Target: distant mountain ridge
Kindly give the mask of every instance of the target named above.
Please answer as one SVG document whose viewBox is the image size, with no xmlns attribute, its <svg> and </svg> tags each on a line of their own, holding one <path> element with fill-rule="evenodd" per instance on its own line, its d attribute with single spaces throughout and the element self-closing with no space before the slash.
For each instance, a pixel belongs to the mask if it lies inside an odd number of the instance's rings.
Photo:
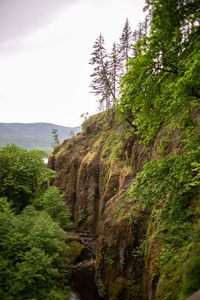
<svg viewBox="0 0 200 300">
<path fill-rule="evenodd" d="M 50 123 L 0 123 L 0 146 L 4 146 L 7 144 L 13 143 L 21 147 L 29 149 L 37 150 L 44 150 L 48 152 L 48 153 L 52 151 L 54 142 L 52 134 L 52 129 L 56 129 L 60 143 L 61 143 L 66 139 L 70 138 L 72 134 L 76 134 L 81 131 L 81 126 L 73 127 L 67 127 L 54 124 Z"/>
</svg>

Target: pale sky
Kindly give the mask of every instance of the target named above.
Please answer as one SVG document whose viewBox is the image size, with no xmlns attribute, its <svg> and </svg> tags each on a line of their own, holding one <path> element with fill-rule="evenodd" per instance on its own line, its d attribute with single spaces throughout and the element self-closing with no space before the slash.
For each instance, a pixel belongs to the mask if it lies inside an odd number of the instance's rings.
<svg viewBox="0 0 200 300">
<path fill-rule="evenodd" d="M 133 31 L 137 28 L 138 22 L 144 20 L 143 8 L 146 0 L 0 0 L 0 122 L 21 122 L 25 123 L 42 122 L 47 122 L 65 126 L 79 126 L 82 122 L 80 115 L 87 112 L 91 115 L 97 113 L 97 98 L 90 91 L 89 86 L 91 82 L 90 75 L 93 71 L 92 67 L 88 64 L 94 43 L 101 32 L 104 37 L 108 51 L 113 43 L 119 40 L 127 17 Z"/>
</svg>

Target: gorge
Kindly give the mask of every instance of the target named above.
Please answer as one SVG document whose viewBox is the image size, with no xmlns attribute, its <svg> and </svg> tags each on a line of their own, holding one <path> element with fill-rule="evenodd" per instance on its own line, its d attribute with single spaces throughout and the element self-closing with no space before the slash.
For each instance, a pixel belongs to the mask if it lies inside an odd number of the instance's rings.
<svg viewBox="0 0 200 300">
<path fill-rule="evenodd" d="M 199 206 L 198 169 L 193 167 L 199 165 L 200 159 L 199 147 L 196 151 L 184 151 L 181 141 L 183 137 L 181 132 L 176 128 L 169 131 L 166 126 L 162 126 L 153 142 L 148 145 L 143 145 L 134 128 L 124 124 L 119 125 L 109 112 L 103 112 L 89 118 L 85 123 L 83 132 L 64 142 L 57 153 L 51 153 L 49 159 L 49 166 L 58 172 L 54 183 L 65 196 L 66 201 L 72 214 L 76 230 L 98 236 L 97 243 L 95 274 L 95 280 L 99 294 L 104 299 L 185 299 L 199 287 L 198 278 L 194 281 L 195 271 L 198 265 L 198 248 L 196 248 L 198 238 Z"/>
</svg>

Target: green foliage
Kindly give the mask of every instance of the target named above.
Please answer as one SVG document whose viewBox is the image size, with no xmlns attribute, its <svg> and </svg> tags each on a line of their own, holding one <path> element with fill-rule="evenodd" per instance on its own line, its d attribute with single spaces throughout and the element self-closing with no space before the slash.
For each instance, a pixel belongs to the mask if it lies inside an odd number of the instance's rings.
<svg viewBox="0 0 200 300">
<path fill-rule="evenodd" d="M 48 184 L 53 175 L 52 171 L 47 169 L 44 163 L 43 157 L 44 158 L 46 154 L 44 152 L 37 150 L 28 150 L 20 148 L 13 144 L 14 145 L 7 145 L 1 148 L 0 153 L 0 197 L 6 197 L 13 205 L 17 212 L 22 211 L 25 206 L 29 204 L 31 198 L 33 198 L 39 190 L 43 187 Z"/>
<path fill-rule="evenodd" d="M 156 265 L 160 268 L 160 273 L 164 273 L 163 269 L 165 269 L 165 267 L 169 262 L 172 257 L 174 258 L 175 256 L 175 252 L 173 248 L 172 250 L 172 248 L 168 246 L 169 247 L 163 248 L 160 250 L 160 255 L 161 256 L 157 257 L 156 261 Z"/>
<path fill-rule="evenodd" d="M 185 259 L 186 261 L 184 265 L 184 277 L 183 294 L 188 297 L 189 296 L 193 293 L 199 289 L 200 281 L 200 245 L 199 241 L 200 227 L 198 222 L 197 224 L 195 224 L 192 236 L 190 236 L 190 242 L 187 248 L 186 249 L 186 257 Z"/>
<path fill-rule="evenodd" d="M 99 284 L 99 294 L 101 297 L 105 297 L 107 293 L 106 287 L 105 286 L 103 282 L 101 281 Z"/>
<path fill-rule="evenodd" d="M 157 151 L 160 155 L 164 155 L 167 147 L 169 146 L 170 142 L 170 138 L 167 136 L 162 136 L 161 140 L 160 141 L 159 148 L 158 146 Z"/>
<path fill-rule="evenodd" d="M 137 58 L 129 60 L 130 70 L 123 76 L 121 87 L 121 96 L 119 108 L 123 114 L 130 114 L 130 111 L 134 117 L 133 123 L 137 128 L 137 133 L 143 138 L 145 143 L 151 142 L 154 138 L 163 122 L 169 122 L 183 130 L 190 140 L 192 135 L 197 136 L 193 115 L 199 109 L 200 89 L 199 56 L 200 50 L 198 13 L 200 8 L 196 6 L 197 1 L 190 3 L 171 0 L 169 1 L 158 0 L 154 1 L 146 1 L 151 11 L 152 19 L 151 35 L 138 42 L 136 46 L 137 54 Z"/>
<path fill-rule="evenodd" d="M 132 185 L 130 193 L 131 200 L 139 204 L 141 209 L 152 214 L 151 225 L 151 229 L 148 233 L 156 236 L 156 239 L 160 241 L 161 249 L 159 255 L 156 260 L 154 276 L 157 284 L 156 294 L 161 289 L 165 299 L 185 299 L 194 292 L 199 289 L 200 279 L 200 269 L 199 224 L 193 224 L 192 219 L 194 213 L 193 206 L 193 201 L 198 194 L 200 182 L 200 146 L 194 150 L 189 150 L 185 152 L 180 156 L 173 156 L 165 157 L 159 160 L 154 160 L 145 164 L 144 171 L 138 173 Z M 133 254 L 139 255 L 136 250 Z M 155 232 L 152 233 L 152 227 Z"/>
<path fill-rule="evenodd" d="M 119 83 L 121 79 L 122 75 L 122 58 L 119 52 L 119 46 L 115 43 L 114 42 L 112 49 L 112 50 L 109 56 L 108 68 L 110 84 L 112 91 L 111 96 L 112 94 L 112 100 L 109 101 L 109 104 L 113 104 L 111 106 L 115 104 L 115 102 L 118 92 L 119 87 Z"/>
<path fill-rule="evenodd" d="M 116 162 L 116 160 L 120 161 L 121 157 L 120 156 L 121 152 L 122 142 L 119 142 L 119 143 L 113 146 L 112 152 L 110 156 L 110 160 L 115 160 Z"/>
<path fill-rule="evenodd" d="M 86 120 L 82 123 L 81 127 L 82 125 L 82 131 L 85 133 L 87 133 L 89 122 L 88 124 L 88 120 Z"/>
<path fill-rule="evenodd" d="M 65 233 L 60 226 L 67 228 L 70 224 L 70 216 L 69 211 L 60 194 L 56 187 L 48 187 L 51 181 L 55 176 L 55 172 L 46 168 L 43 160 L 44 154 L 40 151 L 29 151 L 18 147 L 14 145 L 8 145 L 0 149 L 0 233 L 1 237 L 0 246 L 0 298 L 4 300 L 11 299 L 15 299 L 19 300 L 26 299 L 68 299 L 67 284 L 67 275 L 69 267 L 69 263 L 67 258 L 68 250 L 66 243 Z M 29 205 L 31 203 L 36 206 Z"/>
<path fill-rule="evenodd" d="M 77 221 L 77 222 L 76 226 L 80 226 L 88 217 L 87 208 L 86 206 L 83 206 L 81 209 L 79 217 Z"/>
<path fill-rule="evenodd" d="M 162 218 L 166 220 L 166 222 L 183 222 L 188 219 L 191 212 L 187 209 L 190 203 L 191 194 L 196 191 L 196 186 L 199 185 L 199 169 L 195 168 L 194 166 L 198 165 L 200 161 L 200 147 L 195 150 L 186 152 L 181 156 L 177 156 L 165 157 L 159 160 L 155 160 L 148 163 L 144 166 L 144 171 L 137 174 L 137 177 L 132 186 L 131 193 L 131 198 L 140 201 L 143 210 L 147 209 L 153 205 L 157 205 L 165 200 L 165 204 L 162 208 L 161 214 Z"/>
<path fill-rule="evenodd" d="M 143 256 L 144 252 L 144 246 L 142 243 L 142 245 L 138 247 L 138 246 L 134 248 L 134 251 L 133 249 L 132 254 L 133 258 L 138 258 L 139 256 Z"/>
<path fill-rule="evenodd" d="M 196 224 L 190 224 L 191 229 L 189 234 L 185 240 L 185 244 L 181 247 L 173 247 L 169 244 L 160 250 L 160 257 L 157 257 L 156 265 L 157 267 L 157 272 L 154 276 L 160 277 L 157 290 L 161 289 L 164 294 L 163 299 L 175 299 L 182 300 L 186 299 L 196 291 L 199 289 L 200 279 L 200 264 L 199 229 L 199 222 Z M 179 235 L 182 235 L 181 231 Z M 179 231 L 178 227 L 176 230 Z M 176 236 L 178 237 L 178 233 Z"/>
<path fill-rule="evenodd" d="M 53 153 L 54 155 L 57 154 L 60 148 L 60 145 L 56 145 L 53 150 Z"/>
<path fill-rule="evenodd" d="M 88 112 L 84 113 L 79 117 L 83 118 L 83 122 L 81 126 L 82 126 L 82 131 L 85 133 L 87 133 L 89 122 L 88 120 L 89 114 Z"/>
<path fill-rule="evenodd" d="M 114 264 L 114 260 L 112 258 L 108 257 L 104 260 L 106 260 L 106 263 L 110 264 L 108 265 L 113 265 Z"/>
<path fill-rule="evenodd" d="M 126 19 L 121 35 L 119 39 L 119 43 L 113 43 L 112 52 L 108 54 L 104 46 L 105 42 L 101 33 L 95 43 L 93 47 L 93 51 L 91 54 L 91 58 L 89 63 L 94 66 L 94 72 L 90 75 L 93 79 L 90 86 L 92 93 L 99 97 L 99 110 L 109 109 L 117 103 L 117 99 L 119 96 L 119 91 L 120 83 L 122 76 L 129 68 L 128 61 L 130 56 L 137 57 L 137 50 L 134 46 L 137 42 L 141 40 L 143 36 L 147 34 L 148 28 L 149 19 L 150 18 L 146 17 L 144 23 L 139 23 L 138 25 L 139 29 L 132 32 L 128 19 Z M 105 107 L 103 106 L 105 101 Z"/>
<path fill-rule="evenodd" d="M 63 200 L 64 195 L 60 194 L 57 188 L 52 186 L 47 189 L 39 198 L 33 199 L 32 203 L 39 209 L 41 209 L 49 214 L 54 221 L 58 222 L 61 227 L 66 229 L 70 224 L 71 226 L 70 218 L 70 214 L 65 202 Z"/>
<path fill-rule="evenodd" d="M 198 252 L 198 256 L 192 257 L 191 257 L 187 263 L 185 270 L 186 272 L 186 276 L 189 280 L 185 282 L 184 289 L 184 293 L 189 296 L 193 293 L 199 289 L 200 279 L 200 256 Z"/>
<path fill-rule="evenodd" d="M 127 63 L 128 63 L 130 48 L 131 44 L 132 32 L 129 23 L 128 18 L 127 18 L 125 23 L 123 29 L 120 39 L 120 49 L 121 59 L 125 61 L 126 68 L 126 72 L 128 70 Z"/>
<path fill-rule="evenodd" d="M 65 150 L 72 151 L 73 147 L 74 146 L 70 143 L 68 143 L 65 148 L 67 149 Z"/>
<path fill-rule="evenodd" d="M 79 217 L 77 221 L 77 226 L 79 226 L 87 219 L 88 215 L 87 213 L 82 213 Z"/>
<path fill-rule="evenodd" d="M 54 146 L 58 146 L 60 143 L 59 144 L 58 132 L 57 134 L 58 130 L 54 128 L 52 129 L 52 133 L 54 144 Z"/>
<path fill-rule="evenodd" d="M 93 50 L 89 64 L 90 64 L 94 66 L 94 72 L 90 75 L 93 79 L 90 86 L 91 88 L 92 93 L 100 97 L 99 98 L 100 110 L 102 110 L 102 106 L 105 100 L 106 102 L 106 109 L 108 109 L 110 105 L 110 99 L 111 97 L 113 102 L 115 100 L 115 96 L 113 92 L 113 84 L 111 81 L 109 72 L 108 55 L 104 45 L 105 43 L 104 38 L 101 33 L 96 40 L 94 46 L 93 45 Z M 115 77 L 114 75 L 114 81 L 116 78 Z M 115 53 L 116 55 L 116 50 Z M 115 87 L 115 82 L 114 85 Z"/>
<path fill-rule="evenodd" d="M 0 255 L 0 274 L 1 282 L 0 295 L 1 299 L 52 299 L 53 294 L 58 295 L 53 299 L 68 299 L 66 290 L 64 296 L 63 291 L 67 289 L 63 286 L 66 284 L 66 267 L 68 263 L 66 258 L 67 252 L 67 247 L 65 243 L 65 234 L 63 230 L 59 228 L 58 224 L 54 222 L 48 214 L 44 211 L 40 212 L 36 211 L 34 207 L 29 206 L 20 214 L 16 216 L 9 208 L 4 199 L 0 199 L 1 208 L 0 215 L 0 230 L 1 234 Z"/>
</svg>

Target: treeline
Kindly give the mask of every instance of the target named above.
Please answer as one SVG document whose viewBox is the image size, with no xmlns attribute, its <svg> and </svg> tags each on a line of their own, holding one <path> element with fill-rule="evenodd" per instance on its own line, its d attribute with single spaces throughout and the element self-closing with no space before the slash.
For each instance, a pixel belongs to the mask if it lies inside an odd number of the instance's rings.
<svg viewBox="0 0 200 300">
<path fill-rule="evenodd" d="M 56 187 L 50 186 L 51 181 L 55 176 L 55 172 L 46 168 L 43 159 L 45 154 L 42 151 L 34 150 L 29 151 L 14 145 L 8 145 L 0 149 L 0 234 L 1 238 L 0 243 L 0 297 L 2 300 L 13 299 L 19 300 L 24 299 L 57 299 L 61 300 L 68 299 L 68 273 L 69 269 L 68 254 L 68 247 L 66 243 L 66 235 L 65 230 L 70 226 L 70 215 L 67 207 L 63 199 Z"/>
<path fill-rule="evenodd" d="M 99 35 L 93 47 L 93 51 L 91 55 L 90 64 L 94 66 L 94 72 L 91 74 L 92 80 L 90 87 L 91 87 L 91 92 L 98 96 L 99 110 L 108 109 L 114 105 L 116 101 L 119 96 L 119 87 L 121 80 L 122 76 L 127 72 L 129 68 L 128 63 L 130 57 L 137 57 L 137 52 L 135 46 L 142 38 L 148 34 L 148 31 L 150 19 L 148 15 L 143 23 L 138 23 L 138 29 L 133 31 L 130 26 L 128 18 L 127 18 L 125 23 L 118 43 L 113 43 L 111 53 L 108 53 L 105 47 L 105 42 L 104 38 L 102 34 Z"/>
<path fill-rule="evenodd" d="M 184 130 L 190 139 L 192 135 L 197 140 L 197 128 L 195 127 L 194 112 L 199 109 L 200 87 L 200 37 L 200 10 L 199 1 L 195 0 L 146 0 L 146 5 L 144 9 L 147 11 L 147 17 L 144 23 L 139 25 L 139 29 L 133 34 L 127 20 L 118 44 L 113 44 L 113 49 L 111 54 L 107 54 L 104 45 L 104 40 L 102 35 L 100 35 L 94 45 L 94 50 L 92 54 L 90 63 L 94 66 L 93 79 L 91 84 L 92 92 L 99 97 L 100 108 L 104 109 L 104 103 L 106 103 L 106 109 L 110 108 L 113 104 L 118 103 L 117 108 L 121 113 L 121 118 L 129 121 L 129 123 L 137 129 L 137 133 L 141 135 L 146 143 L 151 141 L 163 123 L 168 122 L 172 123 Z"/>
</svg>

